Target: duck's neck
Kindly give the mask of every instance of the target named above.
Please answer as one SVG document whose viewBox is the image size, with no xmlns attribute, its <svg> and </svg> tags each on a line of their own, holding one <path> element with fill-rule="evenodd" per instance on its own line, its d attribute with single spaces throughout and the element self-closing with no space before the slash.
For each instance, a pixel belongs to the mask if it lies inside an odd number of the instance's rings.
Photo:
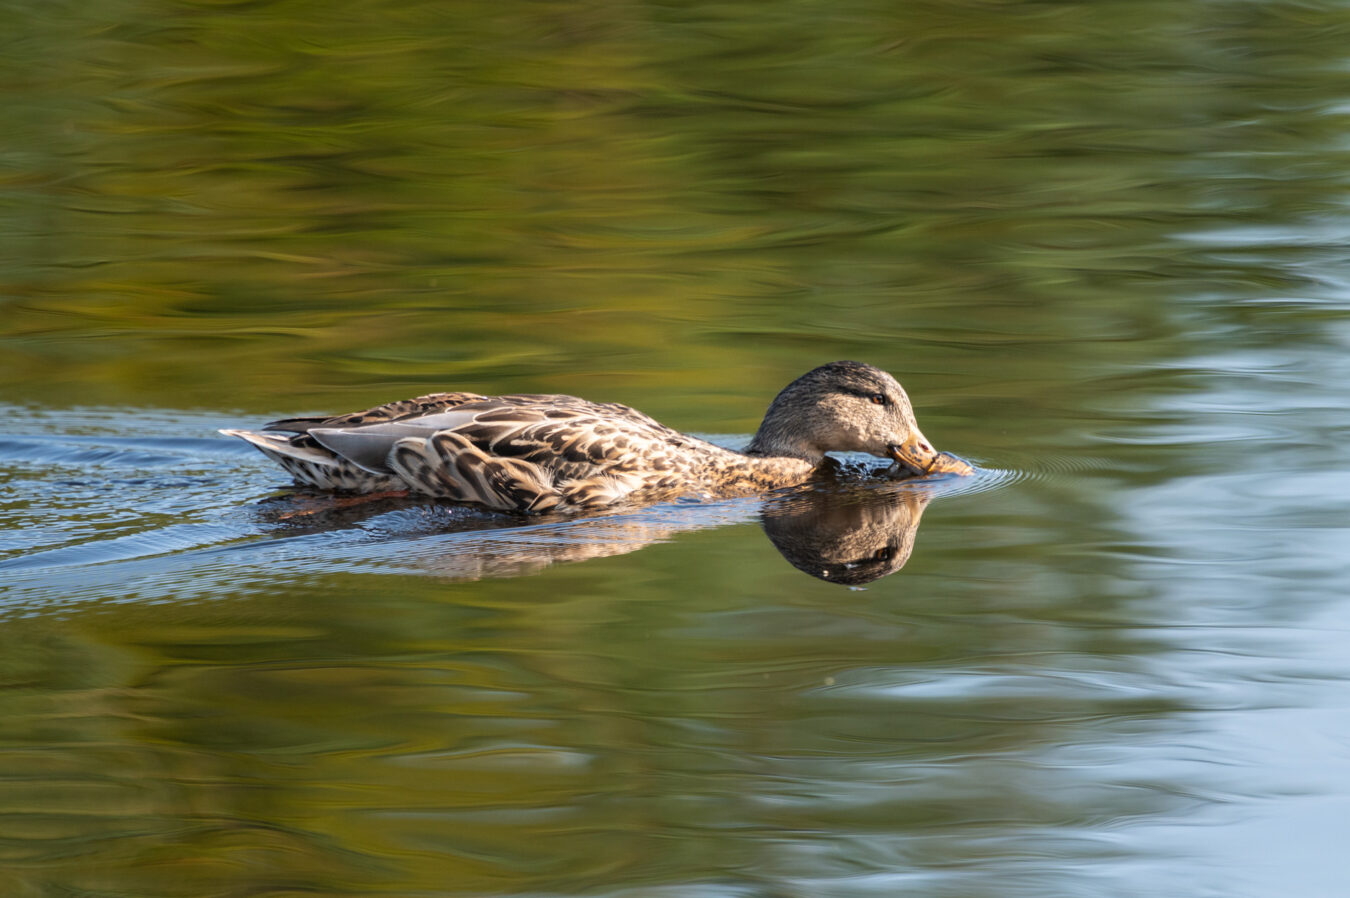
<svg viewBox="0 0 1350 898">
<path fill-rule="evenodd" d="M 758 458 L 787 458 L 800 460 L 810 463 L 813 467 L 823 462 L 824 454 L 818 447 L 809 443 L 791 429 L 781 425 L 777 419 L 767 416 L 749 445 L 744 451 L 746 455 Z"/>
<path fill-rule="evenodd" d="M 767 453 L 746 451 L 740 453 L 719 448 L 719 452 L 708 459 L 708 470 L 716 491 L 728 494 L 756 494 L 765 490 L 797 485 L 810 479 L 816 471 L 817 462 L 772 451 Z"/>
</svg>

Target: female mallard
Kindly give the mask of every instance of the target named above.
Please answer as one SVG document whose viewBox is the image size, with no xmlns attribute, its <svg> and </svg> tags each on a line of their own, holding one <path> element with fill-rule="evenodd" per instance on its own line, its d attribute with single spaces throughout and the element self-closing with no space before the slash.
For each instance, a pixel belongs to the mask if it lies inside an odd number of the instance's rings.
<svg viewBox="0 0 1350 898">
<path fill-rule="evenodd" d="M 828 451 L 855 451 L 890 458 L 913 473 L 970 473 L 969 465 L 934 450 L 919 430 L 907 395 L 892 375 L 866 364 L 842 360 L 816 368 L 789 384 L 772 402 L 754 439 L 742 454 L 678 432 L 633 409 L 617 403 L 594 403 L 566 395 L 512 395 L 488 397 L 470 393 L 437 393 L 342 416 L 291 418 L 267 424 L 262 431 L 221 430 L 250 442 L 303 483 L 320 488 L 370 492 L 406 491 L 479 504 L 497 510 L 535 513 L 599 508 L 623 501 L 652 501 L 689 493 L 710 496 L 748 495 L 809 480 Z"/>
</svg>

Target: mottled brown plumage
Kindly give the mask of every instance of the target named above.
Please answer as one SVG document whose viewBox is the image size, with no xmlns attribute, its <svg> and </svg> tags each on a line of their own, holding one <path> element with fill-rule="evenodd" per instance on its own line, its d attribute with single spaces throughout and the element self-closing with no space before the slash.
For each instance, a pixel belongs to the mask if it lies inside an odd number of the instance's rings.
<svg viewBox="0 0 1350 898">
<path fill-rule="evenodd" d="M 857 362 L 834 362 L 805 374 L 778 394 L 746 453 L 734 452 L 674 430 L 629 407 L 614 403 L 594 403 L 571 396 L 525 394 L 489 397 L 468 393 L 437 393 L 342 416 L 293 418 L 271 423 L 259 431 L 227 430 L 221 432 L 247 440 L 305 484 L 322 488 L 366 492 L 402 490 L 479 504 L 493 509 L 531 513 L 593 509 L 621 502 L 648 502 L 689 494 L 711 498 L 753 494 L 806 481 L 829 451 L 858 451 L 891 458 L 914 472 L 970 473 L 968 465 L 934 451 L 918 430 L 908 398 L 893 377 L 877 368 Z"/>
</svg>

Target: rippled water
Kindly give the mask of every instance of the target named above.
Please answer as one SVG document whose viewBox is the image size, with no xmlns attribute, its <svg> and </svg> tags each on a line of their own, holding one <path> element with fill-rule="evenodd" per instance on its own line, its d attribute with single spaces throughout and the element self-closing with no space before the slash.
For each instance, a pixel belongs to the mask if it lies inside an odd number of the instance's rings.
<svg viewBox="0 0 1350 898">
<path fill-rule="evenodd" d="M 781 896 L 1341 896 L 1342 846 L 1350 836 L 1350 570 L 1346 524 L 1350 479 L 1350 257 L 1346 256 L 1350 8 L 1332 3 L 563 4 L 155 2 L 7 6 L 0 63 L 0 832 L 0 895 L 121 897 L 258 895 Z M 858 357 L 898 374 L 930 439 L 980 466 L 973 478 L 890 482 L 852 458 L 820 484 L 760 499 L 670 504 L 581 519 L 520 519 L 420 500 L 347 503 L 296 490 L 264 457 L 215 430 L 448 389 L 566 392 L 634 405 L 674 426 L 740 446 L 777 390 L 815 363 Z"/>
</svg>

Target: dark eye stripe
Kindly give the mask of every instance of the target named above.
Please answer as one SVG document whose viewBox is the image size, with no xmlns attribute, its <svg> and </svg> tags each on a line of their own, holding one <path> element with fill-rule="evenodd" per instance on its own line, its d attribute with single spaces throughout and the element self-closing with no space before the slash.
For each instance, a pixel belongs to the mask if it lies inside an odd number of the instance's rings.
<svg viewBox="0 0 1350 898">
<path fill-rule="evenodd" d="M 875 390 L 868 390 L 845 388 L 841 392 L 858 397 L 873 403 L 884 406 L 892 404 L 890 398 L 883 392 Z"/>
</svg>

